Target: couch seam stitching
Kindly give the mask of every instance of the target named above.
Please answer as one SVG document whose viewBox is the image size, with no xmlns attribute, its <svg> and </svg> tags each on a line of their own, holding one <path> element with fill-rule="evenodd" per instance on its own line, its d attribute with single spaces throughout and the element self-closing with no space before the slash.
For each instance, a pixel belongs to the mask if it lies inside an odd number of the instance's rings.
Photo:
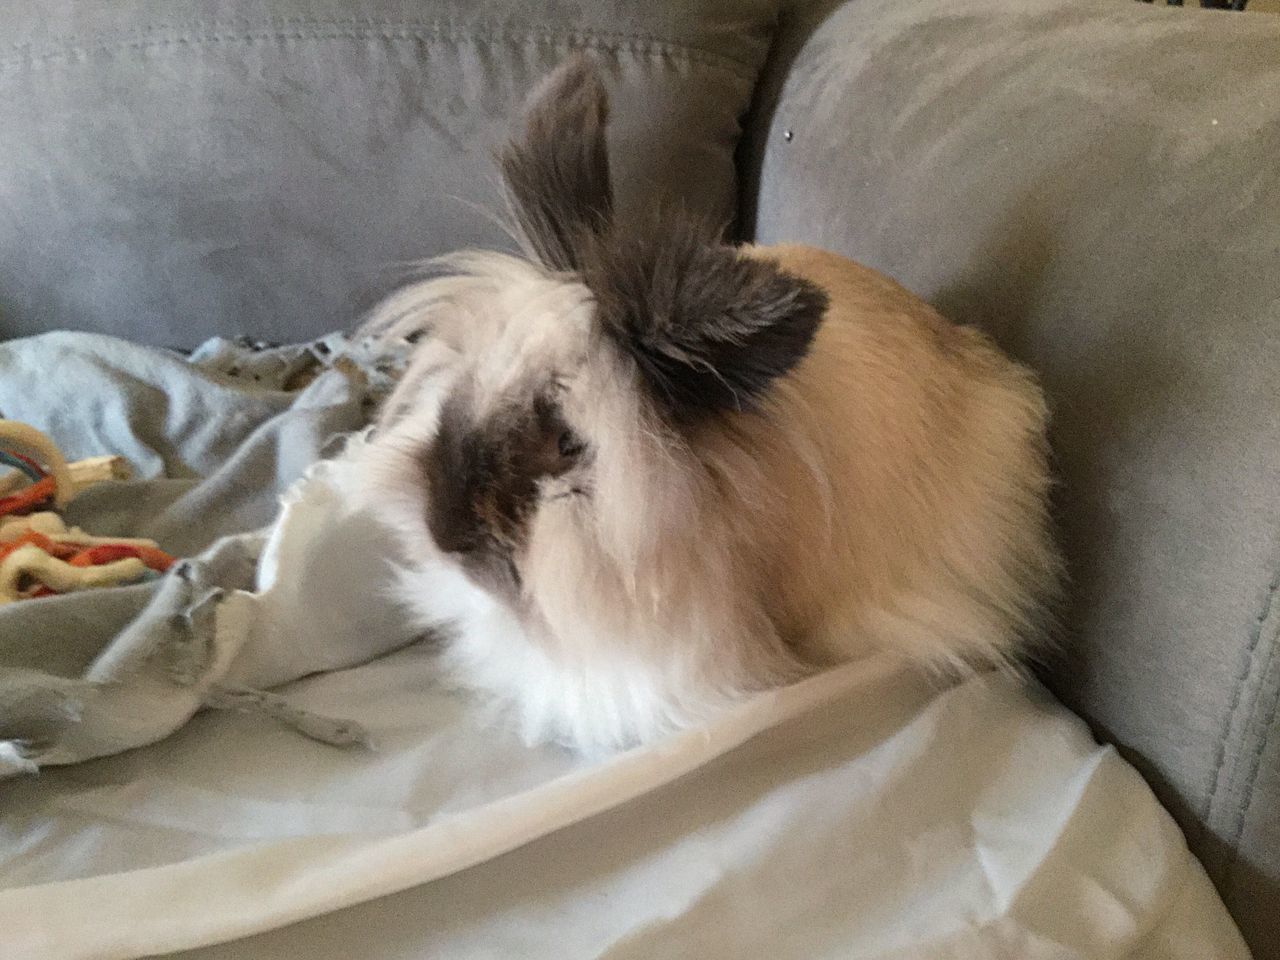
<svg viewBox="0 0 1280 960">
<path fill-rule="evenodd" d="M 468 34 L 559 35 L 554 29 L 531 27 L 526 28 L 493 26 L 461 27 L 440 19 L 380 19 L 373 17 L 342 17 L 269 16 L 261 18 L 241 17 L 216 17 L 211 19 L 182 21 L 154 21 L 126 30 L 103 30 L 102 34 L 122 39 L 128 37 L 140 38 L 145 34 L 168 30 L 175 34 L 224 29 L 239 29 L 265 31 L 286 28 L 323 28 L 408 29 L 441 34 L 464 35 Z M 702 49 L 693 44 L 685 44 L 650 33 L 598 30 L 569 32 L 619 39 L 643 39 L 686 46 L 692 49 Z M 74 46 L 88 42 L 85 37 L 72 34 L 51 40 L 51 44 Z M 8 44 L 9 49 L 29 49 L 40 41 L 26 41 Z M 708 55 L 736 59 L 727 54 L 705 50 Z"/>
<path fill-rule="evenodd" d="M 1227 756 L 1227 744 L 1243 699 L 1243 693 L 1256 662 L 1263 630 L 1280 586 L 1280 567 L 1276 567 L 1267 589 L 1260 612 L 1255 618 L 1254 626 L 1250 634 L 1243 664 L 1236 678 L 1232 700 L 1225 719 L 1216 752 L 1213 784 L 1202 812 L 1202 820 L 1207 822 L 1213 813 L 1214 805 L 1222 783 Z"/>
<path fill-rule="evenodd" d="M 1270 704 L 1263 715 L 1263 723 L 1260 735 L 1250 758 L 1250 763 L 1231 839 L 1229 868 L 1234 866 L 1239 857 L 1239 845 L 1253 800 L 1256 781 L 1261 771 L 1261 759 L 1270 740 L 1270 733 L 1275 722 L 1280 704 L 1280 685 L 1277 685 L 1276 692 L 1272 695 Z M 1268 646 L 1268 652 L 1260 681 L 1261 686 L 1270 670 L 1275 658 L 1276 637 L 1280 637 L 1280 627 L 1271 633 L 1273 642 Z M 1255 709 L 1251 715 L 1256 717 L 1259 711 Z"/>
<path fill-rule="evenodd" d="M 790 12 L 787 4 L 778 4 L 769 23 L 770 31 L 769 41 L 751 84 L 751 88 L 744 111 L 739 117 L 740 132 L 734 147 L 734 180 L 733 199 L 734 211 L 732 240 L 739 243 L 752 242 L 754 237 L 744 239 L 742 217 L 745 182 L 743 170 L 739 168 L 738 153 L 750 140 L 751 122 L 757 107 L 757 97 L 765 81 L 771 57 L 777 48 L 786 31 L 786 19 Z M 758 199 L 755 203 L 757 209 L 753 211 L 753 221 L 758 219 Z M 757 232 L 753 223 L 752 235 Z"/>
<path fill-rule="evenodd" d="M 649 34 L 587 31 L 492 30 L 456 31 L 440 27 L 370 23 L 367 28 L 296 30 L 265 29 L 232 34 L 211 33 L 148 39 L 142 38 L 91 45 L 72 40 L 61 44 L 59 48 L 36 54 L 31 43 L 10 45 L 19 53 L 0 60 L 0 68 L 30 66 L 61 60 L 72 61 L 79 55 L 109 54 L 127 50 L 144 50 L 180 46 L 196 46 L 281 40 L 332 40 L 349 39 L 462 43 L 555 41 L 615 52 L 627 46 L 648 46 L 662 52 L 682 56 L 690 62 L 727 70 L 748 80 L 759 71 L 749 63 L 727 54 L 707 50 L 696 45 L 669 40 Z M 320 28 L 328 26 L 343 27 L 342 22 L 306 21 L 305 25 Z"/>
</svg>

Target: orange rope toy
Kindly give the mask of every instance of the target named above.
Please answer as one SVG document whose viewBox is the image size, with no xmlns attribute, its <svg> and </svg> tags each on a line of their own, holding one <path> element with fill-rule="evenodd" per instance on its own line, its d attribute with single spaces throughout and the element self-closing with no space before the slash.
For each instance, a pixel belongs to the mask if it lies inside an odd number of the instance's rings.
<svg viewBox="0 0 1280 960">
<path fill-rule="evenodd" d="M 75 527 L 68 527 L 57 512 L 86 487 L 110 479 L 127 479 L 128 471 L 122 457 L 98 457 L 69 464 L 49 438 L 26 424 L 0 419 L 0 468 L 9 467 L 9 473 L 0 475 L 0 604 L 101 587 L 122 585 L 155 578 L 177 561 L 150 540 L 92 536 Z"/>
</svg>

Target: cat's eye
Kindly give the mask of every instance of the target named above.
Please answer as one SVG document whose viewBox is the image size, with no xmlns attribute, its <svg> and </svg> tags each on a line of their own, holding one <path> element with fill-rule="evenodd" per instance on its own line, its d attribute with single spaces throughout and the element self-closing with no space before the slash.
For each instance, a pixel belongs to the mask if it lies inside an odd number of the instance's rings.
<svg viewBox="0 0 1280 960">
<path fill-rule="evenodd" d="M 560 433 L 557 443 L 558 452 L 561 458 L 568 459 L 575 459 L 583 452 L 585 445 L 573 432 L 567 430 Z"/>
</svg>

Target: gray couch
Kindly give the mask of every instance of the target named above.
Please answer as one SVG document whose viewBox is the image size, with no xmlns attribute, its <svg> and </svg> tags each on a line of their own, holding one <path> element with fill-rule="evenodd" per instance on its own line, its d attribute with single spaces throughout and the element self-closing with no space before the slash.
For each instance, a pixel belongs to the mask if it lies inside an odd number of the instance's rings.
<svg viewBox="0 0 1280 960">
<path fill-rule="evenodd" d="M 1060 523 L 1074 580 L 1060 652 L 1040 666 L 1050 686 L 1141 769 L 1180 822 L 1260 958 L 1280 958 L 1280 600 L 1273 603 L 1280 579 L 1280 17 L 1147 6 L 1122 0 L 858 0 L 780 5 L 778 0 L 256 0 L 0 0 L 0 332 L 7 337 L 73 327 L 183 348 L 216 333 L 295 341 L 348 325 L 399 278 L 405 263 L 467 244 L 508 245 L 488 214 L 498 199 L 489 155 L 530 84 L 572 48 L 589 48 L 605 66 L 616 96 L 616 180 L 624 209 L 665 192 L 732 220 L 743 239 L 809 241 L 894 274 L 957 320 L 980 323 L 1041 372 L 1054 404 Z"/>
</svg>

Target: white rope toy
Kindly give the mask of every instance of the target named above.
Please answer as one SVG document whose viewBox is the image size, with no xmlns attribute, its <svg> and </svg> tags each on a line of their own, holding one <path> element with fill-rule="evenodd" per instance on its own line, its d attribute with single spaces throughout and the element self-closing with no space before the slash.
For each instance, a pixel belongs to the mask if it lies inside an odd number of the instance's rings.
<svg viewBox="0 0 1280 960">
<path fill-rule="evenodd" d="M 40 463 L 55 483 L 54 505 L 60 509 L 65 507 L 76 494 L 76 486 L 67 462 L 59 450 L 49 437 L 29 425 L 14 420 L 0 419 L 0 444 L 17 451 Z"/>
<path fill-rule="evenodd" d="M 77 567 L 51 556 L 35 545 L 23 545 L 0 562 L 0 605 L 24 599 L 29 588 L 27 581 L 37 582 L 61 593 L 116 585 L 139 579 L 148 569 L 140 559 L 129 558 L 89 567 Z"/>
<path fill-rule="evenodd" d="M 143 560 L 133 556 L 85 566 L 70 563 L 29 542 L 9 551 L 0 561 L 0 605 L 26 599 L 41 588 L 59 593 L 130 583 L 146 576 L 149 568 Z M 83 488 L 108 479 L 127 479 L 129 470 L 122 457 L 106 456 L 68 463 L 51 439 L 31 426 L 16 421 L 0 419 L 0 446 L 10 453 L 18 452 L 53 480 L 52 507 L 64 508 Z M 158 550 L 154 540 L 92 536 L 75 527 L 68 527 L 57 513 L 47 511 L 0 518 L 0 545 L 14 543 L 29 534 L 56 544 L 85 548 L 109 545 Z M 23 487 L 27 479 L 19 469 L 0 479 L 0 497 Z M 12 464 L 16 462 L 11 456 L 6 462 Z"/>
</svg>

